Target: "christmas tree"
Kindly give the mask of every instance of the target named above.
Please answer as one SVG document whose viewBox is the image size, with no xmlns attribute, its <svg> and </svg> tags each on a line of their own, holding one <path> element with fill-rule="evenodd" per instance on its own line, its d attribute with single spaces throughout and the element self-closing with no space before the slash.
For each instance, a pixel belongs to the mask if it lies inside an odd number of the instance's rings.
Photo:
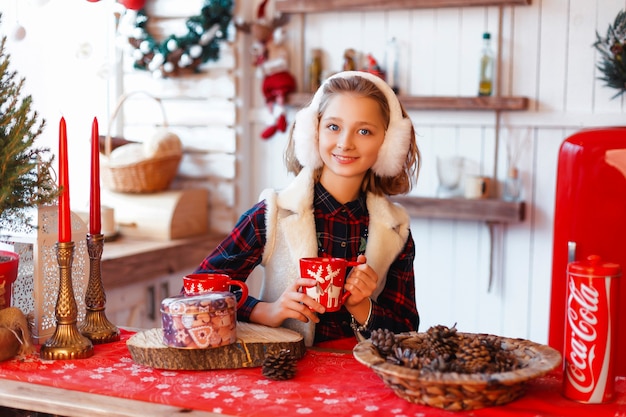
<svg viewBox="0 0 626 417">
<path fill-rule="evenodd" d="M 5 53 L 6 36 L 3 36 L 0 45 L 0 230 L 26 231 L 32 228 L 32 215 L 27 209 L 55 201 L 59 193 L 51 174 L 51 167 L 54 157 L 48 148 L 38 148 L 34 146 L 36 138 L 43 132 L 46 120 L 39 121 L 39 114 L 31 108 L 33 98 L 29 95 L 21 97 L 25 79 L 18 79 L 16 71 L 10 71 L 10 55 Z"/>
</svg>

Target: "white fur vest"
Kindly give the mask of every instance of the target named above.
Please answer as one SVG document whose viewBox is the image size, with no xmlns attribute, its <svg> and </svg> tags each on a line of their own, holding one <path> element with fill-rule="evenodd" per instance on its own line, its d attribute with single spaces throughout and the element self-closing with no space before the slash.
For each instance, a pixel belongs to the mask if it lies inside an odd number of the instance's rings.
<svg viewBox="0 0 626 417">
<path fill-rule="evenodd" d="M 272 302 L 276 300 L 290 283 L 299 277 L 299 258 L 318 256 L 318 251 L 313 206 L 314 190 L 313 171 L 305 167 L 288 187 L 278 192 L 272 189 L 264 190 L 260 197 L 266 201 L 266 243 L 263 255 L 262 264 L 265 268 L 264 278 L 260 293 L 260 300 Z M 368 239 L 365 254 L 369 265 L 375 270 L 379 277 L 378 285 L 372 297 L 375 301 L 384 288 L 389 267 L 404 247 L 409 233 L 410 219 L 403 207 L 391 202 L 385 197 L 368 193 L 366 203 L 369 214 Z M 313 344 L 315 327 L 314 323 L 304 323 L 289 318 L 282 326 L 298 331 L 303 335 L 307 347 Z"/>
</svg>

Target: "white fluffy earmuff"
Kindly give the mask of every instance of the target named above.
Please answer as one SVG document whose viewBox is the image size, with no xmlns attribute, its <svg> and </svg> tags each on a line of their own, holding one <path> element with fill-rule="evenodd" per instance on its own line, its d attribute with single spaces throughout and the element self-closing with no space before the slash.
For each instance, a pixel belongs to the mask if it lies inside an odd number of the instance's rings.
<svg viewBox="0 0 626 417">
<path fill-rule="evenodd" d="M 407 156 L 412 138 L 412 124 L 410 119 L 403 117 L 401 105 L 396 95 L 387 83 L 376 75 L 360 71 L 344 71 L 331 76 L 318 88 L 310 104 L 299 111 L 295 117 L 295 122 L 292 134 L 295 146 L 295 156 L 303 167 L 318 168 L 323 165 L 318 146 L 319 105 L 328 81 L 337 78 L 362 77 L 374 83 L 386 97 L 390 111 L 390 119 L 387 131 L 376 161 L 372 168 L 375 174 L 382 177 L 393 177 L 401 173 Z"/>
</svg>

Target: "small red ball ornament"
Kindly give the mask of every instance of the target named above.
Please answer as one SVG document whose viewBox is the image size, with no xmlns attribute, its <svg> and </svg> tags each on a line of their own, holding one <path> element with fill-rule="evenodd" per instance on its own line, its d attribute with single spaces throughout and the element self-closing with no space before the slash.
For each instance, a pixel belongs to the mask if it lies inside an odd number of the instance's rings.
<svg viewBox="0 0 626 417">
<path fill-rule="evenodd" d="M 146 1 L 147 0 L 118 0 L 122 5 L 128 9 L 135 10 L 140 10 L 144 8 Z"/>
</svg>

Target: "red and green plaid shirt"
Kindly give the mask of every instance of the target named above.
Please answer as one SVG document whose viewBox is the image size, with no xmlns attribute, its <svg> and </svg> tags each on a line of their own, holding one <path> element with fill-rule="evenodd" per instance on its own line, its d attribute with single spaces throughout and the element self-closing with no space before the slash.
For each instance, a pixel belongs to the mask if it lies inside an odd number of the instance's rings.
<svg viewBox="0 0 626 417">
<path fill-rule="evenodd" d="M 314 210 L 319 252 L 318 256 L 340 257 L 356 262 L 358 255 L 364 253 L 369 220 L 364 193 L 357 200 L 341 205 L 318 182 L 315 187 Z M 232 231 L 201 264 L 196 272 L 215 272 L 226 273 L 234 279 L 245 281 L 251 272 L 261 261 L 266 239 L 265 215 L 266 203 L 262 201 L 243 214 Z M 391 265 L 388 272 L 385 287 L 373 306 L 372 314 L 368 329 L 386 328 L 395 332 L 418 331 L 419 317 L 416 306 L 413 262 L 415 254 L 414 242 L 410 233 L 403 250 Z M 351 316 L 344 307 L 339 312 L 322 314 L 316 328 L 315 343 L 351 336 L 353 332 L 350 326 Z M 239 321 L 248 321 L 253 308 L 260 300 L 249 296 L 247 300 L 237 312 Z"/>
</svg>

